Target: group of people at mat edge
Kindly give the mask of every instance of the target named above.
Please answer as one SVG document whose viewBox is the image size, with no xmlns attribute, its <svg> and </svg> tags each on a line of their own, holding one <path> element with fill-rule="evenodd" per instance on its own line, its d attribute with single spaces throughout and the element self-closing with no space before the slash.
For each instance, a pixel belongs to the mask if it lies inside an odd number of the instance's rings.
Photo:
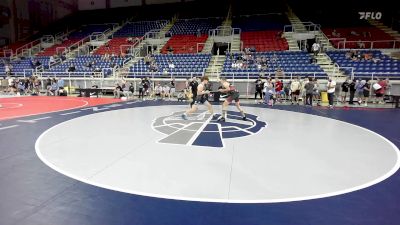
<svg viewBox="0 0 400 225">
<path fill-rule="evenodd" d="M 286 83 L 281 79 L 268 77 L 264 79 L 260 76 L 255 81 L 255 91 L 254 98 L 256 103 L 262 103 L 272 106 L 277 103 L 281 103 L 289 101 L 292 105 L 295 104 L 299 105 L 302 101 L 305 106 L 312 106 L 314 101 L 319 107 L 321 100 L 321 96 L 323 92 L 326 92 L 329 105 L 332 109 L 336 98 L 337 103 L 344 104 L 354 105 L 354 103 L 362 104 L 366 107 L 369 102 L 380 104 L 385 104 L 385 97 L 389 96 L 391 85 L 388 79 L 377 78 L 376 80 L 368 80 L 359 78 L 352 80 L 348 78 L 339 86 L 336 81 L 329 77 L 327 84 L 320 83 L 316 78 L 305 77 L 304 80 L 299 77 L 293 79 Z M 259 95 L 260 100 L 256 100 Z"/>
<path fill-rule="evenodd" d="M 211 115 L 212 119 L 216 119 L 221 122 L 225 122 L 227 118 L 227 111 L 228 105 L 234 101 L 236 106 L 238 110 L 241 114 L 243 120 L 246 120 L 246 115 L 240 105 L 239 96 L 240 96 L 239 91 L 224 78 L 220 78 L 220 85 L 218 92 L 226 95 L 226 99 L 224 101 L 222 105 L 222 112 L 220 117 L 216 114 L 215 114 L 212 106 L 208 100 L 209 95 L 211 92 L 209 88 L 209 79 L 207 76 L 203 76 L 200 80 L 201 81 L 197 86 L 194 82 L 190 85 L 196 89 L 192 91 L 193 95 L 193 101 L 190 105 L 190 108 L 186 112 L 182 114 L 182 119 L 187 120 L 189 116 L 197 111 L 199 105 L 203 104 L 207 106 L 208 110 Z"/>
</svg>

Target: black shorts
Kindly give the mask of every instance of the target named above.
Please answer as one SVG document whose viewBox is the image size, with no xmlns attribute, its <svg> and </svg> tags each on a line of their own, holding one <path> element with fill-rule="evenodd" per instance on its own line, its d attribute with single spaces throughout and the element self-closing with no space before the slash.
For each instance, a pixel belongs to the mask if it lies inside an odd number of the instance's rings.
<svg viewBox="0 0 400 225">
<path fill-rule="evenodd" d="M 363 91 L 363 96 L 365 97 L 369 97 L 370 92 L 366 90 Z"/>
<path fill-rule="evenodd" d="M 383 94 L 381 93 L 375 93 L 376 97 L 383 97 Z"/>
<path fill-rule="evenodd" d="M 230 103 L 234 100 L 235 102 L 239 102 L 239 96 L 240 96 L 239 92 L 235 92 L 233 93 L 228 95 L 227 99 L 225 100 L 228 101 Z"/>
<path fill-rule="evenodd" d="M 204 96 L 197 96 L 194 104 L 196 105 L 203 104 L 207 101 L 207 98 Z"/>
<path fill-rule="evenodd" d="M 299 95 L 300 94 L 300 90 L 295 90 L 297 91 L 292 92 L 292 95 Z"/>
</svg>

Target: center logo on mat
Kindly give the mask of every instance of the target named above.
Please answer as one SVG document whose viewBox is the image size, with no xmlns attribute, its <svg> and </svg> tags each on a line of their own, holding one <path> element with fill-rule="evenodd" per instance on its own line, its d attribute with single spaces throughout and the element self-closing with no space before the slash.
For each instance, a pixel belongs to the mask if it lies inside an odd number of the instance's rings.
<svg viewBox="0 0 400 225">
<path fill-rule="evenodd" d="M 242 137 L 256 134 L 266 126 L 266 122 L 259 121 L 257 115 L 246 114 L 247 119 L 244 121 L 239 112 L 228 111 L 226 122 L 219 122 L 215 119 L 213 120 L 211 115 L 206 111 L 199 110 L 198 112 L 190 115 L 187 120 L 183 120 L 181 116 L 185 111 L 176 112 L 170 115 L 157 118 L 152 122 L 152 128 L 159 132 L 168 135 L 157 142 L 161 143 L 183 145 L 191 146 L 224 147 L 224 139 Z"/>
</svg>

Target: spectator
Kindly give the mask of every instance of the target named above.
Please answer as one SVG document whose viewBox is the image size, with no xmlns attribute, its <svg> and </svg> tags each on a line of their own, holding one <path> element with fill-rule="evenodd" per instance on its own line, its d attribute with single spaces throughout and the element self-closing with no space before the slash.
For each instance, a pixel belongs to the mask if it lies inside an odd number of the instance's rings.
<svg viewBox="0 0 400 225">
<path fill-rule="evenodd" d="M 383 80 L 378 78 L 376 83 L 373 86 L 373 88 L 375 92 L 376 100 L 375 98 L 376 103 L 380 104 L 384 104 L 384 96 L 386 92 L 387 87 L 388 85 L 386 80 Z"/>
<path fill-rule="evenodd" d="M 39 60 L 37 59 L 35 59 L 33 64 L 35 68 L 41 66 L 41 64 Z"/>
<path fill-rule="evenodd" d="M 126 41 L 128 44 L 132 44 L 133 42 L 133 41 L 132 37 L 128 37 L 126 40 Z"/>
<path fill-rule="evenodd" d="M 304 87 L 305 89 L 306 94 L 305 105 L 312 106 L 312 102 L 314 86 L 314 83 L 311 77 L 307 79 L 310 80 L 306 83 Z"/>
<path fill-rule="evenodd" d="M 364 38 L 371 38 L 372 35 L 371 34 L 369 31 L 363 31 L 362 33 Z"/>
<path fill-rule="evenodd" d="M 172 47 L 173 46 L 168 46 L 167 49 L 168 53 L 172 54 L 174 51 Z"/>
<path fill-rule="evenodd" d="M 263 92 L 264 96 L 264 104 L 269 104 L 267 105 L 273 106 L 274 102 L 274 85 L 271 78 L 267 78 L 265 83 L 264 86 Z"/>
<path fill-rule="evenodd" d="M 163 94 L 163 87 L 159 84 L 161 83 L 157 83 L 157 84 L 154 90 L 155 94 L 155 99 L 153 100 L 163 99 L 162 92 Z"/>
<path fill-rule="evenodd" d="M 365 81 L 362 87 L 363 87 L 363 96 L 364 106 L 367 106 L 368 101 L 370 94 L 370 81 Z"/>
<path fill-rule="evenodd" d="M 50 56 L 49 61 L 49 66 L 53 65 L 55 62 L 55 56 Z"/>
<path fill-rule="evenodd" d="M 329 79 L 327 85 L 327 89 L 329 105 L 329 108 L 333 108 L 334 97 L 336 88 L 336 82 L 330 78 Z"/>
<path fill-rule="evenodd" d="M 11 75 L 12 73 L 12 65 L 10 64 L 5 64 L 4 68 L 6 76 L 7 75 Z"/>
<path fill-rule="evenodd" d="M 260 99 L 264 98 L 263 97 L 262 91 L 264 88 L 264 83 L 261 78 L 263 77 L 259 76 L 255 82 L 255 101 L 258 101 L 256 100 L 257 98 L 258 93 L 260 95 Z"/>
<path fill-rule="evenodd" d="M 355 103 L 353 102 L 356 90 L 356 80 L 354 79 L 350 82 L 349 87 L 350 94 L 349 99 L 349 105 L 353 105 Z"/>
<path fill-rule="evenodd" d="M 362 102 L 363 96 L 363 87 L 365 83 L 365 81 L 360 79 L 359 78 L 356 82 L 355 86 L 356 90 L 356 94 L 359 106 Z"/>
<path fill-rule="evenodd" d="M 139 94 L 138 98 L 141 100 L 143 100 L 144 96 L 144 89 L 143 84 L 144 86 L 144 81 L 142 77 L 138 84 L 138 94 Z"/>
<path fill-rule="evenodd" d="M 76 70 L 75 65 L 73 64 L 71 64 L 67 71 L 68 72 L 75 72 Z"/>
<path fill-rule="evenodd" d="M 299 104 L 299 98 L 301 86 L 299 79 L 301 79 L 298 77 L 294 79 L 296 80 L 291 81 L 290 89 L 292 97 L 291 95 L 292 106 L 293 105 L 295 101 L 298 106 Z"/>
<path fill-rule="evenodd" d="M 355 36 L 360 36 L 360 34 L 353 30 L 350 32 L 350 35 Z"/>
<path fill-rule="evenodd" d="M 312 45 L 312 50 L 314 54 L 315 58 L 317 56 L 320 51 L 320 44 L 316 42 Z"/>
<path fill-rule="evenodd" d="M 358 48 L 363 49 L 365 48 L 365 42 L 363 42 L 360 38 L 357 42 L 357 44 Z"/>
<path fill-rule="evenodd" d="M 167 96 L 169 100 L 171 99 L 170 92 L 170 88 L 167 83 L 165 83 L 162 88 L 162 98 L 165 98 L 166 100 Z"/>
<path fill-rule="evenodd" d="M 347 77 L 346 80 L 342 83 L 341 88 L 341 101 L 343 104 L 346 103 L 347 93 L 349 92 L 350 82 L 349 84 L 349 80 Z"/>
<path fill-rule="evenodd" d="M 285 92 L 283 90 L 283 81 L 279 80 L 278 77 L 275 77 L 275 91 L 276 101 L 283 103 L 282 102 L 282 96 L 283 96 Z"/>
<path fill-rule="evenodd" d="M 54 77 L 52 81 L 51 80 L 51 85 L 50 89 L 48 93 L 48 95 L 56 96 L 57 94 L 58 87 L 58 83 L 56 79 Z"/>
<path fill-rule="evenodd" d="M 335 30 L 337 29 L 333 29 L 332 34 L 332 35 L 334 38 L 338 38 L 342 35 Z"/>
<path fill-rule="evenodd" d="M 57 88 L 56 95 L 61 96 L 66 96 L 64 88 L 64 80 L 62 78 L 58 78 L 60 79 L 57 82 Z"/>
<path fill-rule="evenodd" d="M 168 65 L 170 69 L 174 69 L 175 67 L 175 65 L 171 62 L 173 61 L 169 61 L 168 64 Z"/>
<path fill-rule="evenodd" d="M 318 80 L 315 77 L 313 80 L 314 87 L 313 91 L 313 95 L 314 101 L 316 101 L 317 102 L 317 106 L 321 105 L 320 104 L 320 92 Z"/>
<path fill-rule="evenodd" d="M 285 78 L 285 76 L 284 71 L 280 68 L 278 68 L 275 73 L 275 77 L 278 78 Z"/>
<path fill-rule="evenodd" d="M 115 86 L 113 93 L 114 93 L 114 98 L 120 98 L 121 96 L 122 93 L 123 95 L 123 90 L 120 84 L 118 83 L 116 83 Z"/>
<path fill-rule="evenodd" d="M 170 89 L 169 96 L 173 98 L 174 98 L 175 92 L 176 92 L 175 83 L 175 79 L 173 78 L 170 82 Z"/>
</svg>

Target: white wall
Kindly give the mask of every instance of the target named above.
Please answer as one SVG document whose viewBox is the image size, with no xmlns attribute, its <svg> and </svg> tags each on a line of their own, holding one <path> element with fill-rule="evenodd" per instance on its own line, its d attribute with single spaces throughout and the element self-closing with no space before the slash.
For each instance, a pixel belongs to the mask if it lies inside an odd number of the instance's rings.
<svg viewBox="0 0 400 225">
<path fill-rule="evenodd" d="M 106 0 L 78 0 L 78 9 L 81 10 L 89 10 L 98 9 L 102 9 L 106 8 Z"/>
<path fill-rule="evenodd" d="M 138 6 L 142 5 L 142 0 L 111 0 L 110 3 L 110 7 L 112 8 L 121 7 Z"/>
</svg>

